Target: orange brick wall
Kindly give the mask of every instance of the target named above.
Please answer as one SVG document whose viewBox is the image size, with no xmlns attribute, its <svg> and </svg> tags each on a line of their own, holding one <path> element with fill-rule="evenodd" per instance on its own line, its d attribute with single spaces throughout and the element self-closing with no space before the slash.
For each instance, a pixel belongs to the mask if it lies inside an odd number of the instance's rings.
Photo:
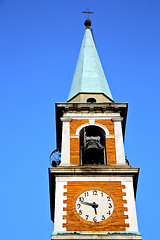
<svg viewBox="0 0 160 240">
<path fill-rule="evenodd" d="M 77 131 L 78 127 L 86 123 L 89 123 L 89 120 L 87 119 L 73 119 L 70 124 L 70 135 L 75 135 L 76 133 L 76 129 Z"/>
<path fill-rule="evenodd" d="M 71 138 L 70 141 L 70 163 L 74 165 L 80 165 L 80 147 L 79 138 Z"/>
<path fill-rule="evenodd" d="M 114 135 L 114 121 L 113 123 L 111 119 L 95 119 L 95 123 L 98 123 L 104 126 L 108 129 L 110 135 Z"/>
<path fill-rule="evenodd" d="M 116 155 L 115 142 L 115 138 L 106 138 L 106 149 L 107 163 L 108 165 L 112 165 L 116 164 Z M 97 119 L 96 118 L 95 123 L 98 123 L 104 126 L 108 129 L 110 135 L 114 135 L 114 122 L 110 119 Z"/>
<path fill-rule="evenodd" d="M 128 216 L 123 214 L 125 210 L 126 212 L 128 209 L 122 205 L 127 203 L 127 200 L 123 200 L 123 196 L 127 195 L 121 191 L 126 187 L 120 183 L 122 182 L 68 182 L 66 186 L 64 186 L 67 190 L 68 191 L 64 193 L 64 196 L 67 196 L 67 200 L 62 201 L 67 204 L 67 208 L 62 209 L 68 213 L 62 217 L 64 218 L 62 219 L 66 219 L 66 223 L 63 224 L 63 227 L 65 227 L 67 231 L 126 231 L 126 228 L 129 227 L 129 224 L 126 224 L 124 220 L 128 218 Z M 80 217 L 76 210 L 76 201 L 79 195 L 84 192 L 90 190 L 98 190 L 106 192 L 112 199 L 114 204 L 114 208 L 113 212 L 111 216 L 105 220 L 101 222 L 89 222 Z"/>
<path fill-rule="evenodd" d="M 70 138 L 70 163 L 74 165 L 79 165 L 80 163 L 80 145 L 79 138 Z M 89 120 L 87 119 L 73 119 L 70 124 L 70 135 L 75 135 L 76 133 L 77 128 L 82 125 L 86 123 L 89 123 Z"/>
<path fill-rule="evenodd" d="M 106 138 L 106 151 L 107 161 L 107 165 L 115 165 L 116 163 L 116 157 L 115 142 L 115 138 Z"/>
</svg>

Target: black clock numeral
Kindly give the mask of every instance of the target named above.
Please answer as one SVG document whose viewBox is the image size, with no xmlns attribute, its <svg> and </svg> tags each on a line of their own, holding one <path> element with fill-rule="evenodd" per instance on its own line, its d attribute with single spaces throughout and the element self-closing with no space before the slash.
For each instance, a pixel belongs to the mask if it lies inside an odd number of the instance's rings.
<svg viewBox="0 0 160 240">
<path fill-rule="evenodd" d="M 86 219 L 87 221 L 89 217 L 89 215 L 85 215 Z"/>
<path fill-rule="evenodd" d="M 109 216 L 111 215 L 111 211 L 109 211 L 106 213 L 110 215 Z"/>
<path fill-rule="evenodd" d="M 89 196 L 89 194 L 90 193 L 86 192 L 84 193 L 85 197 Z"/>
<path fill-rule="evenodd" d="M 78 203 L 77 206 L 78 210 L 81 206 L 81 204 Z"/>
<path fill-rule="evenodd" d="M 103 192 L 101 192 L 101 197 L 103 197 Z"/>
<path fill-rule="evenodd" d="M 102 220 L 105 220 L 105 216 L 103 214 L 102 216 Z"/>
<path fill-rule="evenodd" d="M 83 197 L 79 197 L 79 201 L 82 202 L 84 201 L 84 198 Z"/>
<path fill-rule="evenodd" d="M 79 210 L 79 215 L 82 215 L 82 210 Z"/>
<path fill-rule="evenodd" d="M 111 199 L 108 195 L 107 197 L 108 201 L 111 201 Z"/>
<path fill-rule="evenodd" d="M 108 207 L 111 208 L 112 208 L 112 204 L 110 202 Z"/>
<path fill-rule="evenodd" d="M 97 220 L 95 216 L 93 219 L 94 222 L 97 222 Z"/>
<path fill-rule="evenodd" d="M 92 193 L 93 191 L 93 195 L 98 195 L 97 190 L 93 190 Z"/>
</svg>

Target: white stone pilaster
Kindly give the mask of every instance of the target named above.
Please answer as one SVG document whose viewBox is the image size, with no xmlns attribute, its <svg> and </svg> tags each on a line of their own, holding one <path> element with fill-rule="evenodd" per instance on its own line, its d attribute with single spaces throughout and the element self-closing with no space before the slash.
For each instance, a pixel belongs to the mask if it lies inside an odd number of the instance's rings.
<svg viewBox="0 0 160 240">
<path fill-rule="evenodd" d="M 125 223 L 128 223 L 129 225 L 128 229 L 127 227 L 126 230 L 127 231 L 139 232 L 138 231 L 137 217 L 136 212 L 135 201 L 133 185 L 133 180 L 131 177 L 132 181 L 128 182 L 125 181 L 124 183 L 122 180 L 122 184 L 125 185 L 125 189 L 121 190 L 126 193 L 126 196 L 123 196 L 123 200 L 127 200 L 127 204 L 123 204 L 125 205 L 123 206 L 127 208 L 127 212 L 126 210 L 125 215 L 128 215 L 128 219 L 125 219 Z"/>
<path fill-rule="evenodd" d="M 58 182 L 56 181 L 55 198 L 55 207 L 56 205 L 55 209 L 54 224 L 54 229 L 55 233 L 57 231 L 66 231 L 66 228 L 63 227 L 63 223 L 66 223 L 66 219 L 63 219 L 63 216 L 66 215 L 66 211 L 63 210 L 63 208 L 67 206 L 63 201 L 67 199 L 67 198 L 68 197 L 64 196 L 64 192 L 68 191 L 66 190 L 68 189 L 64 189 L 64 185 L 67 185 L 67 182 Z"/>
<path fill-rule="evenodd" d="M 125 157 L 124 146 L 123 140 L 122 129 L 122 125 L 121 123 L 123 119 L 122 117 L 114 117 L 116 118 L 112 118 L 112 120 L 114 123 L 115 139 L 116 155 L 116 164 L 121 165 L 126 165 Z"/>
<path fill-rule="evenodd" d="M 61 165 L 70 165 L 70 124 L 71 118 L 66 117 L 62 117 L 64 118 L 61 118 L 62 124 L 62 138 L 61 155 Z"/>
</svg>

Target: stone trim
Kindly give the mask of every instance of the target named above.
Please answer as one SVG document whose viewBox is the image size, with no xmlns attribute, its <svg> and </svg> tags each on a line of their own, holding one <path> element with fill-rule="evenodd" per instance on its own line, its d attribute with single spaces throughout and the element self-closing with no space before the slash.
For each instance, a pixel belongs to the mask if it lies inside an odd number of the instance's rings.
<svg viewBox="0 0 160 240">
<path fill-rule="evenodd" d="M 70 165 L 70 119 L 68 118 L 62 118 L 63 122 L 62 127 L 62 140 L 61 155 L 61 165 Z"/>
<path fill-rule="evenodd" d="M 120 232 L 116 231 L 118 232 L 106 232 L 94 234 L 91 232 L 85 232 L 87 233 L 81 232 L 67 232 L 67 234 L 61 232 L 56 235 L 52 234 L 51 236 L 51 240 L 80 240 L 84 239 L 85 240 L 142 240 L 142 237 L 139 232 L 128 232 L 130 233 L 124 232 Z"/>
<path fill-rule="evenodd" d="M 66 227 L 63 226 L 67 223 L 66 217 L 67 213 L 67 190 L 66 185 L 67 187 L 67 181 L 65 186 L 64 184 L 63 193 L 63 216 L 62 223 L 62 227 L 66 232 Z"/>
<path fill-rule="evenodd" d="M 106 135 L 106 138 L 115 138 L 115 136 L 113 135 Z"/>
<path fill-rule="evenodd" d="M 71 122 L 72 120 L 72 118 L 68 117 L 62 117 L 60 118 L 62 122 Z"/>
<path fill-rule="evenodd" d="M 79 135 L 70 135 L 70 138 L 79 138 Z"/>
<path fill-rule="evenodd" d="M 114 122 L 122 122 L 123 120 L 123 118 L 121 117 L 113 117 L 111 120 Z"/>
<path fill-rule="evenodd" d="M 123 135 L 122 130 L 122 126 L 121 122 L 123 118 L 119 117 L 120 118 L 115 118 L 111 120 L 114 121 L 114 125 L 115 139 L 116 155 L 116 163 L 120 165 L 126 165 L 125 156 L 124 148 Z"/>
<path fill-rule="evenodd" d="M 128 215 L 128 219 L 125 219 L 125 222 L 129 224 L 129 227 L 125 229 L 127 230 L 125 231 L 138 231 L 138 227 L 137 220 L 136 211 L 135 202 L 133 186 L 133 181 L 127 182 L 122 181 L 122 184 L 125 185 L 125 189 L 122 190 L 125 194 L 126 192 L 126 196 L 123 197 L 123 200 L 126 200 L 126 204 L 124 204 L 124 208 L 125 206 L 128 210 L 124 213 Z"/>
<path fill-rule="evenodd" d="M 64 116 L 65 117 L 69 117 L 75 119 L 80 119 L 84 118 L 85 120 L 85 118 L 90 119 L 88 118 L 92 119 L 90 118 L 99 119 L 109 119 L 117 117 L 120 117 L 120 113 L 105 112 L 100 113 L 94 112 L 96 113 L 92 112 L 86 112 L 80 111 L 82 112 L 70 112 L 64 113 L 63 117 Z"/>
<path fill-rule="evenodd" d="M 66 191 L 66 189 L 64 189 L 64 186 L 68 183 L 65 181 L 66 182 L 62 182 L 56 181 L 56 186 L 55 203 L 55 207 L 56 205 L 55 212 L 54 227 L 54 231 L 66 231 L 66 228 L 63 227 L 63 224 L 67 222 L 63 219 L 63 215 L 67 214 L 66 213 L 64 210 L 65 206 L 66 208 L 66 204 L 65 202 L 67 199 L 66 195 L 65 197 L 64 195 Z"/>
<path fill-rule="evenodd" d="M 101 128 L 105 131 L 106 136 L 110 134 L 109 133 L 108 129 L 104 126 L 98 123 L 90 124 L 91 123 L 87 123 L 83 124 L 77 128 L 76 133 L 76 135 L 79 135 L 79 131 L 80 132 L 82 128 L 93 125 L 93 126 L 97 126 Z"/>
<path fill-rule="evenodd" d="M 134 176 L 134 175 L 138 176 L 139 170 L 139 168 L 126 166 L 125 167 L 121 166 L 113 166 L 113 167 L 105 165 L 100 166 L 91 165 L 87 165 L 89 166 L 62 166 L 54 168 L 49 168 L 49 170 L 51 174 L 53 173 L 56 175 L 65 175 L 63 176 L 70 175 L 75 175 L 76 172 L 76 175 L 94 175 L 92 174 L 102 175 L 104 174 L 109 175 L 113 174 L 127 176 L 125 175 Z"/>
<path fill-rule="evenodd" d="M 80 176 L 74 177 L 76 176 L 69 177 L 71 176 L 67 177 L 67 176 L 65 177 L 58 177 L 57 183 L 58 182 L 94 182 L 95 180 L 95 176 Z M 121 185 L 125 185 L 125 182 L 132 182 L 132 178 L 131 177 L 127 177 L 123 178 L 125 177 L 115 176 L 107 176 L 109 177 L 103 176 L 100 176 L 96 177 L 96 182 L 110 182 L 115 181 L 113 182 L 120 181 L 124 183 Z"/>
</svg>

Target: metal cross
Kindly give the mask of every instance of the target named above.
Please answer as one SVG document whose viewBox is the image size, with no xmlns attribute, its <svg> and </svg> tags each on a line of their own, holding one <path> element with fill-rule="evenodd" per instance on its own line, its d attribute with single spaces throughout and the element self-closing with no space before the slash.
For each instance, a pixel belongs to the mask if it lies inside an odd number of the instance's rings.
<svg viewBox="0 0 160 240">
<path fill-rule="evenodd" d="M 89 11 L 88 7 L 86 11 L 83 11 L 81 12 L 87 14 L 87 18 L 89 19 L 89 14 L 93 14 L 94 12 Z"/>
</svg>

